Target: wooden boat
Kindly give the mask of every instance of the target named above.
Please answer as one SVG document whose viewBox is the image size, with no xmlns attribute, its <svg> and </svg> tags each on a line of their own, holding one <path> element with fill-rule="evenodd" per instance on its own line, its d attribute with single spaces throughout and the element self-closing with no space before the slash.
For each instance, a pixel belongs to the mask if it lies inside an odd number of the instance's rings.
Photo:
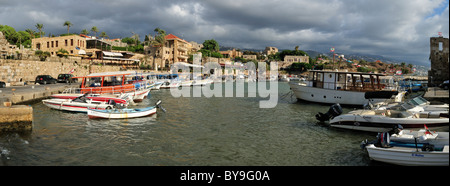
<svg viewBox="0 0 450 186">
<path fill-rule="evenodd" d="M 94 119 L 116 119 L 135 118 L 149 116 L 155 114 L 158 108 L 160 107 L 161 101 L 159 100 L 156 104 L 155 106 L 137 109 L 138 108 L 130 109 L 127 108 L 123 109 L 119 109 L 117 108 L 109 110 L 93 109 L 88 109 L 88 114 L 89 118 Z"/>
<path fill-rule="evenodd" d="M 417 139 L 412 143 L 400 143 L 392 142 L 389 136 L 389 133 L 381 133 L 376 137 L 378 137 L 377 141 L 371 142 L 370 143 L 366 140 L 362 142 L 361 147 L 367 150 L 369 157 L 374 160 L 393 164 L 411 166 L 449 166 L 449 142 L 447 139 L 446 143 L 441 146 L 435 146 L 431 144 L 427 143 L 418 144 Z M 398 140 L 402 137 L 398 137 L 394 140 Z M 448 137 L 448 131 L 447 134 Z"/>
<path fill-rule="evenodd" d="M 136 90 L 135 85 L 127 81 L 127 76 L 134 74 L 135 72 L 117 72 L 95 73 L 86 76 L 72 77 L 75 78 L 82 78 L 81 85 L 80 93 L 85 94 L 83 93 L 104 94 L 116 94 L 120 93 L 133 92 Z"/>
<path fill-rule="evenodd" d="M 86 93 L 87 94 L 75 93 L 73 92 L 79 92 L 81 91 L 76 91 L 76 89 L 66 89 L 64 93 L 59 94 L 55 94 L 51 95 L 52 98 L 61 99 L 74 99 L 83 95 L 87 95 L 85 97 L 94 101 L 104 102 L 108 103 L 111 99 L 112 100 L 117 103 L 126 105 L 130 102 L 129 101 L 133 99 L 133 95 L 134 93 L 111 94 L 92 94 Z"/>
<path fill-rule="evenodd" d="M 328 71 L 314 70 L 309 71 L 309 76 L 305 81 L 299 82 L 290 82 L 289 84 L 292 90 L 298 99 L 314 102 L 330 104 L 338 103 L 342 105 L 357 105 L 362 106 L 370 101 L 374 104 L 382 103 L 391 98 L 373 99 L 365 99 L 365 92 L 379 92 L 379 91 L 396 93 L 394 99 L 395 102 L 401 102 L 404 96 L 404 93 L 398 92 L 392 80 L 387 78 L 381 78 L 386 75 L 381 74 L 354 72 Z"/>
<path fill-rule="evenodd" d="M 48 99 L 42 100 L 43 104 L 53 109 L 68 111 L 77 112 L 88 112 L 88 108 L 91 108 L 100 110 L 113 109 L 114 105 L 105 102 L 99 101 L 95 101 L 91 99 L 87 99 L 85 95 L 72 99 Z"/>
</svg>

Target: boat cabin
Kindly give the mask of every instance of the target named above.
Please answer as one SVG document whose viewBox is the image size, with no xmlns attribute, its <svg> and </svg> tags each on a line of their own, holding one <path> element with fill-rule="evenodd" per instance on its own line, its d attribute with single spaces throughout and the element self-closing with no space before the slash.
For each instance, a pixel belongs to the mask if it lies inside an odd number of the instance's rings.
<svg viewBox="0 0 450 186">
<path fill-rule="evenodd" d="M 96 73 L 85 76 L 75 77 L 72 78 L 82 78 L 81 89 L 81 93 L 103 94 L 107 94 L 122 93 L 135 91 L 135 87 L 131 82 L 127 80 L 127 76 L 131 75 L 131 72 L 109 72 L 105 73 Z"/>
<path fill-rule="evenodd" d="M 386 79 L 384 74 L 353 72 L 330 71 L 316 70 L 311 70 L 308 77 L 307 82 L 307 86 L 320 88 L 327 89 L 349 91 L 374 91 L 392 89 L 390 90 L 395 90 L 395 87 L 393 85 L 393 80 Z"/>
</svg>

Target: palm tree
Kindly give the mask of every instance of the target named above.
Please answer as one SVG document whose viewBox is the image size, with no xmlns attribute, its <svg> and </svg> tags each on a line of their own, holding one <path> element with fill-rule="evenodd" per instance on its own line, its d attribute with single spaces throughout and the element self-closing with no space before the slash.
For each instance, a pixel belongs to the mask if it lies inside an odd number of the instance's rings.
<svg viewBox="0 0 450 186">
<path fill-rule="evenodd" d="M 65 21 L 63 25 L 63 26 L 67 26 L 68 34 L 71 32 L 69 32 L 70 26 L 74 26 L 73 25 L 70 21 Z"/>
<path fill-rule="evenodd" d="M 38 23 L 34 26 L 39 30 L 39 34 L 41 38 L 43 34 L 42 30 L 44 26 L 43 25 L 43 24 Z"/>
<path fill-rule="evenodd" d="M 152 42 L 151 40 L 151 44 L 158 47 L 158 55 L 155 55 L 155 57 L 160 57 L 162 58 L 164 53 L 164 46 L 166 41 L 165 36 L 166 38 L 166 34 L 165 30 L 159 29 L 161 28 L 157 28 L 153 31 L 158 32 L 155 34 L 155 38 Z M 156 65 L 155 60 L 153 64 L 156 68 Z M 164 59 L 162 59 L 160 60 L 164 61 Z M 156 59 L 154 58 L 153 58 L 154 60 Z"/>
<path fill-rule="evenodd" d="M 30 29 L 26 29 L 25 32 L 29 33 L 31 37 L 31 39 L 34 39 L 35 37 L 36 32 L 34 30 Z"/>
<path fill-rule="evenodd" d="M 99 32 L 98 28 L 95 26 L 94 26 L 90 29 L 92 30 L 90 31 L 95 33 L 95 37 L 97 37 L 97 32 Z"/>
<path fill-rule="evenodd" d="M 83 29 L 81 32 L 81 34 L 88 35 L 89 33 L 90 32 L 86 29 Z"/>
<path fill-rule="evenodd" d="M 107 32 L 102 31 L 104 32 L 100 32 L 102 33 L 98 36 L 104 38 L 109 36 L 105 33 Z"/>
</svg>

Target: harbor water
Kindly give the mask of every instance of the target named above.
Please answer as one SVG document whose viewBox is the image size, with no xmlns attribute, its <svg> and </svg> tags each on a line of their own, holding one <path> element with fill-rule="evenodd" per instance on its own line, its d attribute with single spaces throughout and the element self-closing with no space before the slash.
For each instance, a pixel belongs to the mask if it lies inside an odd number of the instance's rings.
<svg viewBox="0 0 450 186">
<path fill-rule="evenodd" d="M 53 165 L 57 166 L 88 165 L 98 166 L 121 165 L 150 166 L 196 165 L 239 166 L 359 166 L 374 165 L 360 147 L 360 142 L 365 139 L 374 139 L 376 134 L 330 128 L 316 121 L 315 114 L 327 111 L 330 106 L 299 101 L 289 94 L 289 85 L 284 82 L 278 82 L 278 105 L 274 108 L 259 108 L 259 101 L 269 99 L 258 97 L 186 97 L 174 98 L 168 90 L 152 90 L 149 97 L 134 107 L 146 107 L 154 104 L 157 100 L 161 100 L 166 113 L 159 110 L 157 114 L 151 117 L 117 120 L 89 120 L 86 114 L 65 112 L 50 109 L 40 102 L 31 105 L 34 111 L 33 130 L 28 133 L 14 133 L 0 134 L 0 166 L 35 165 Z M 344 108 L 345 113 L 354 108 Z"/>
</svg>

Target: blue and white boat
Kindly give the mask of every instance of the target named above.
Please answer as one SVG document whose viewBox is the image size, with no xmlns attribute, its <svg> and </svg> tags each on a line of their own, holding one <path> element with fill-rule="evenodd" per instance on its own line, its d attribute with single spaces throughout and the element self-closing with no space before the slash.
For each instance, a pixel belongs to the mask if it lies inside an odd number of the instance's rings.
<svg viewBox="0 0 450 186">
<path fill-rule="evenodd" d="M 126 108 L 122 109 L 117 108 L 113 109 L 106 110 L 92 109 L 88 109 L 88 114 L 89 118 L 94 119 L 116 119 L 135 118 L 149 116 L 154 114 L 157 112 L 157 108 L 160 108 L 161 101 L 160 100 L 155 104 L 157 105 L 149 107 L 143 108 L 136 108 L 130 109 Z"/>
<path fill-rule="evenodd" d="M 409 134 L 398 134 L 392 139 L 387 132 L 378 134 L 376 141 L 372 142 L 363 141 L 361 144 L 362 148 L 366 149 L 370 159 L 374 160 L 398 165 L 417 166 L 449 166 L 449 149 L 448 132 L 442 132 L 440 133 L 432 132 L 427 129 L 414 132 L 406 132 Z"/>
</svg>

